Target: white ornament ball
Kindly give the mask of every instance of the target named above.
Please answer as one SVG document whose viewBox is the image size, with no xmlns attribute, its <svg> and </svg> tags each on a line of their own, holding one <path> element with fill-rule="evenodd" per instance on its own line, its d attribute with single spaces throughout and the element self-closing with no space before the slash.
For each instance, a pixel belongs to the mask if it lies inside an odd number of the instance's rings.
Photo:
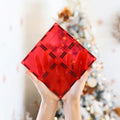
<svg viewBox="0 0 120 120">
<path fill-rule="evenodd" d="M 92 77 L 93 78 L 89 78 L 87 82 L 89 86 L 89 87 L 94 88 L 97 84 L 97 80 L 96 79 Z"/>
<path fill-rule="evenodd" d="M 113 118 L 111 118 L 111 120 L 116 120 Z"/>
<path fill-rule="evenodd" d="M 99 85 L 98 88 L 98 90 L 102 91 L 103 89 L 104 91 L 104 86 L 103 85 Z"/>
<path fill-rule="evenodd" d="M 81 107 L 81 112 L 84 119 L 85 120 L 90 120 L 91 116 L 90 115 L 88 111 L 87 113 L 87 110 L 85 108 Z"/>
<path fill-rule="evenodd" d="M 109 115 L 105 115 L 105 120 L 110 120 L 110 119 Z"/>
<path fill-rule="evenodd" d="M 94 111 L 94 115 L 97 117 L 101 116 L 103 114 L 102 107 L 101 103 L 96 101 L 93 101 L 93 102 L 92 106 Z"/>
</svg>

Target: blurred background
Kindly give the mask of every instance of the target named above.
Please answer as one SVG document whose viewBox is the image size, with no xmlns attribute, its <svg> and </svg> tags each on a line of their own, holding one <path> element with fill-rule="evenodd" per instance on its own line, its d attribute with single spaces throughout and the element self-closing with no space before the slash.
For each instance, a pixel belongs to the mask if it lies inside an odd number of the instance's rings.
<svg viewBox="0 0 120 120">
<path fill-rule="evenodd" d="M 0 120 L 25 120 L 24 116 L 26 116 L 34 120 L 36 116 L 39 106 L 40 101 L 40 97 L 35 87 L 32 82 L 24 73 L 25 69 L 23 65 L 21 65 L 21 61 L 26 55 L 34 46 L 54 23 L 56 18 L 59 11 L 65 7 L 68 3 L 64 0 L 0 0 Z M 84 9 L 91 24 L 93 28 L 93 33 L 97 44 L 99 48 L 100 55 L 100 59 L 103 63 L 104 68 L 102 74 L 105 76 L 106 80 L 110 82 L 109 86 L 111 87 L 117 96 L 117 100 L 120 101 L 120 69 L 119 71 L 120 65 L 120 0 L 85 0 L 81 2 L 85 5 Z"/>
</svg>

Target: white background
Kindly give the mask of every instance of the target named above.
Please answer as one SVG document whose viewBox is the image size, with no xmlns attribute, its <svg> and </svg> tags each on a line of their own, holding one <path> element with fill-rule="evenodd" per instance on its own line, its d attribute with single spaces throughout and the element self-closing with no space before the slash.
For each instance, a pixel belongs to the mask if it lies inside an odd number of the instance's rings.
<svg viewBox="0 0 120 120">
<path fill-rule="evenodd" d="M 64 0 L 6 0 L 0 0 L 0 120 L 24 120 L 23 115 L 24 117 L 24 110 L 33 113 L 32 116 L 35 116 L 37 112 L 35 103 L 40 101 L 40 97 L 36 89 L 31 81 L 24 73 L 25 69 L 20 63 L 25 56 L 38 41 L 47 31 L 51 27 L 54 22 L 54 18 L 56 17 L 59 10 L 63 8 L 66 4 Z M 89 19 L 93 27 L 94 31 L 94 35 L 97 43 L 100 49 L 101 59 L 104 63 L 104 68 L 103 73 L 108 81 L 114 81 L 116 82 L 109 87 L 113 88 L 120 100 L 120 95 L 119 93 L 120 89 L 119 84 L 120 86 L 120 69 L 119 71 L 120 65 L 120 43 L 113 37 L 111 33 L 112 29 L 112 24 L 114 20 L 114 17 L 118 11 L 120 14 L 120 0 L 85 0 L 86 11 Z M 104 22 L 99 26 L 98 21 Z"/>
</svg>

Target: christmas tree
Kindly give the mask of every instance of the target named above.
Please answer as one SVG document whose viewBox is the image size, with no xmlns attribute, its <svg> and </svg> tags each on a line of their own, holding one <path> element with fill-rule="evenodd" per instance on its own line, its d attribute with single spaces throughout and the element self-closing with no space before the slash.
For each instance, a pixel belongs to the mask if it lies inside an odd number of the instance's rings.
<svg viewBox="0 0 120 120">
<path fill-rule="evenodd" d="M 97 45 L 96 45 L 94 37 L 92 33 L 92 28 L 82 8 L 82 4 L 81 0 L 68 0 L 68 3 L 72 4 L 68 7 L 70 8 L 66 7 L 58 14 L 58 19 L 55 21 L 59 24 L 68 32 L 79 42 L 92 53 L 96 56 L 98 60 L 92 65 L 93 70 L 90 74 L 85 85 L 84 91 L 80 101 L 81 108 L 82 120 L 119 120 L 120 112 L 120 108 L 118 107 L 116 107 L 114 100 L 115 100 L 115 96 L 112 92 L 110 88 L 111 87 L 108 87 L 106 80 L 102 75 L 103 65 L 103 63 L 99 61 L 100 54 L 99 56 L 99 54 Z M 60 100 L 58 108 L 55 119 L 64 120 L 64 118 L 63 105 L 62 100 Z"/>
</svg>

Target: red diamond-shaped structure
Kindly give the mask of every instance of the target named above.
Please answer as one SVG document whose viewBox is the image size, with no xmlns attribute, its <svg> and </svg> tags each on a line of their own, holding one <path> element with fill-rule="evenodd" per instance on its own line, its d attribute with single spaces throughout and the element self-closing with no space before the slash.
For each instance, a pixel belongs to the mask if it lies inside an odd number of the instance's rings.
<svg viewBox="0 0 120 120">
<path fill-rule="evenodd" d="M 59 25 L 56 22 L 50 29 L 43 37 L 35 46 L 24 59 L 22 62 L 23 65 L 28 69 L 40 80 L 52 91 L 60 98 L 62 98 L 65 93 L 69 90 L 76 80 L 80 79 L 80 78 L 83 74 L 88 68 L 96 59 L 96 57 L 94 56 L 77 41 L 67 32 Z"/>
</svg>

